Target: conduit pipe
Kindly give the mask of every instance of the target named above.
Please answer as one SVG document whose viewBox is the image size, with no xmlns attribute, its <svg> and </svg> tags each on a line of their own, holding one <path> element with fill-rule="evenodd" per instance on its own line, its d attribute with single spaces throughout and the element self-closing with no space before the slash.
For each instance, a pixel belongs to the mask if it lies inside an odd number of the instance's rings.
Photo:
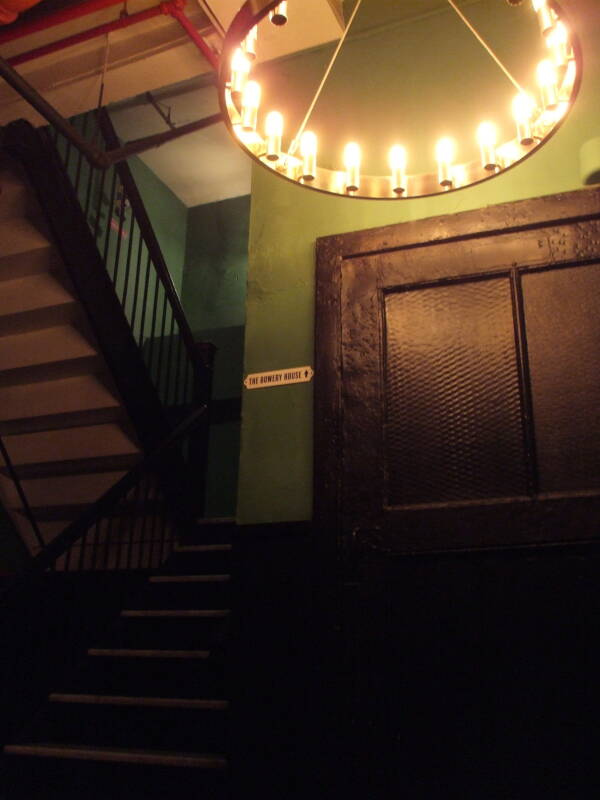
<svg viewBox="0 0 600 800">
<path fill-rule="evenodd" d="M 86 1 L 52 13 L 34 20 L 21 22 L 7 30 L 0 32 L 0 45 L 8 42 L 79 18 L 102 10 L 115 5 L 122 5 L 124 0 L 86 0 Z"/>
<path fill-rule="evenodd" d="M 118 162 L 181 137 L 223 121 L 223 115 L 219 113 L 165 132 L 138 139 L 109 151 L 104 151 L 83 139 L 78 130 L 38 93 L 36 89 L 14 70 L 4 59 L 0 58 L 0 76 L 32 106 L 42 116 L 70 141 L 84 156 L 89 163 L 101 169 L 105 169 Z"/>
<path fill-rule="evenodd" d="M 173 17 L 181 26 L 211 66 L 216 70 L 218 66 L 218 57 L 195 28 L 183 11 L 186 0 L 169 0 L 149 9 L 130 15 L 125 14 L 115 20 L 12 57 L 7 61 L 13 66 L 56 52 L 117 30 L 126 28 L 163 14 Z M 121 5 L 124 0 L 88 0 L 88 2 L 56 13 L 42 19 L 22 24 L 17 28 L 0 33 L 0 44 L 55 26 L 114 5 Z"/>
<path fill-rule="evenodd" d="M 107 34 L 117 30 L 123 29 L 163 14 L 164 10 L 161 5 L 130 15 L 124 16 L 96 27 L 61 39 L 9 58 L 8 64 L 15 66 L 37 58 L 51 54 L 61 50 Z"/>
</svg>

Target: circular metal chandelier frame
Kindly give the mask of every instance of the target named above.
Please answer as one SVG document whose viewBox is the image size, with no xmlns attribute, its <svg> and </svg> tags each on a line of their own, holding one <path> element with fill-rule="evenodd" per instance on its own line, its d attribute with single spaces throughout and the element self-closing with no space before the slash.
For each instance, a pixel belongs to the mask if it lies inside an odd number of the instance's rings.
<svg viewBox="0 0 600 800">
<path fill-rule="evenodd" d="M 485 145 L 481 146 L 482 159 L 464 163 L 438 164 L 437 172 L 403 175 L 402 181 L 395 179 L 393 167 L 388 175 L 369 175 L 360 173 L 359 181 L 348 181 L 348 170 L 334 170 L 315 165 L 311 175 L 305 177 L 301 157 L 281 151 L 276 158 L 269 154 L 267 145 L 268 137 L 261 135 L 256 126 L 251 130 L 244 130 L 242 124 L 243 111 L 240 93 L 232 92 L 232 60 L 234 53 L 242 47 L 250 32 L 271 12 L 281 4 L 280 0 L 246 0 L 227 31 L 220 60 L 218 86 L 219 100 L 226 125 L 237 144 L 259 164 L 287 180 L 315 191 L 351 198 L 385 200 L 399 200 L 432 196 L 462 189 L 489 180 L 513 168 L 535 153 L 556 133 L 569 113 L 580 87 L 582 72 L 582 55 L 578 39 L 566 14 L 554 0 L 533 0 L 543 9 L 536 14 L 549 14 L 548 19 L 568 24 L 570 54 L 556 89 L 560 113 L 538 106 L 531 120 L 531 134 L 520 139 L 517 125 L 517 136 L 511 140 L 492 147 L 494 158 L 486 158 Z"/>
</svg>

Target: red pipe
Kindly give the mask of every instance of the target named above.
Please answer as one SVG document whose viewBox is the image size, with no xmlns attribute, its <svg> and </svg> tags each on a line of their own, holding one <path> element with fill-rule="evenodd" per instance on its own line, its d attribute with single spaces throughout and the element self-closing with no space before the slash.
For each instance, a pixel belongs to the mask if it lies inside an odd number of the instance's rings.
<svg viewBox="0 0 600 800">
<path fill-rule="evenodd" d="M 163 14 L 162 5 L 120 18 L 96 27 L 14 56 L 6 60 L 13 67 L 39 57 L 51 54 L 67 47 L 76 45 L 94 38 L 104 35 L 113 31 L 125 28 Z"/>
<path fill-rule="evenodd" d="M 39 57 L 51 54 L 68 47 L 76 45 L 119 29 L 123 29 L 163 14 L 170 15 L 178 21 L 215 70 L 218 63 L 218 58 L 201 37 L 183 12 L 184 0 L 170 0 L 152 8 L 130 15 L 124 16 L 99 26 L 70 36 L 17 55 L 6 60 L 13 67 Z M 97 3 L 114 4 L 115 0 L 92 0 L 87 6 Z"/>
<path fill-rule="evenodd" d="M 30 21 L 26 21 L 12 27 L 8 30 L 0 32 L 0 45 L 8 42 L 70 21 L 99 11 L 115 5 L 122 5 L 124 0 L 86 0 L 86 1 L 37 19 Z"/>
<path fill-rule="evenodd" d="M 183 11 L 185 0 L 174 0 L 162 4 L 166 14 L 170 15 L 179 22 L 190 38 L 200 51 L 204 57 L 215 70 L 217 70 L 219 61 L 218 57 L 200 35 L 194 27 Z"/>
</svg>

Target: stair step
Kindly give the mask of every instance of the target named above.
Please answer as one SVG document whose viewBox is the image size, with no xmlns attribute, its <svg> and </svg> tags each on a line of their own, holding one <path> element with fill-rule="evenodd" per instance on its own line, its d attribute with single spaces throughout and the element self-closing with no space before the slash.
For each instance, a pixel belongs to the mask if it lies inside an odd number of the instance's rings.
<svg viewBox="0 0 600 800">
<path fill-rule="evenodd" d="M 225 756 L 212 754 L 176 753 L 130 749 L 122 749 L 103 747 L 89 747 L 73 745 L 63 745 L 48 743 L 38 744 L 14 744 L 5 746 L 4 752 L 12 755 L 108 762 L 197 768 L 204 769 L 224 769 L 228 765 Z"/>
<path fill-rule="evenodd" d="M 189 709 L 223 711 L 229 709 L 229 702 L 225 700 L 211 699 L 198 699 L 163 697 L 115 696 L 108 695 L 86 694 L 52 693 L 49 697 L 49 701 L 53 703 L 92 705 L 139 706 L 162 708 Z"/>
<path fill-rule="evenodd" d="M 223 583 L 231 581 L 231 575 L 227 574 L 211 574 L 207 575 L 158 575 L 149 577 L 148 582 L 156 584 L 175 583 L 181 584 L 186 583 Z"/>
<path fill-rule="evenodd" d="M 47 272 L 4 281 L 0 295 L 0 336 L 37 329 L 71 319 L 77 315 L 77 302 L 73 294 L 65 286 L 56 272 Z"/>
<path fill-rule="evenodd" d="M 141 598 L 135 598 L 129 601 L 128 608 L 148 610 L 211 609 L 221 610 L 229 607 L 231 602 L 231 592 L 232 582 L 228 580 L 185 580 L 183 581 L 148 581 L 146 590 Z"/>
<path fill-rule="evenodd" d="M 62 325 L 44 329 L 4 336 L 0 337 L 0 371 L 17 373 L 18 382 L 22 383 L 27 382 L 27 378 L 35 379 L 39 374 L 48 376 L 51 368 L 66 362 L 77 361 L 88 367 L 101 363 L 96 349 L 76 327 L 69 325 Z"/>
<path fill-rule="evenodd" d="M 196 649 L 209 650 L 223 639 L 228 614 L 220 609 L 210 610 L 205 609 L 200 611 L 173 610 L 172 614 L 167 610 L 159 610 L 158 614 L 146 610 L 140 613 L 135 610 L 128 610 L 122 613 L 117 623 L 98 638 L 94 645 L 101 647 L 116 647 L 145 649 L 158 647 L 180 650 Z"/>
<path fill-rule="evenodd" d="M 221 752 L 225 750 L 228 736 L 229 718 L 227 707 L 217 700 L 198 703 L 186 698 L 175 698 L 173 703 L 169 698 L 115 696 L 108 698 L 117 702 L 50 702 L 37 714 L 33 724 L 25 735 L 24 741 L 30 744 L 37 742 L 76 743 L 90 746 L 131 747 L 173 751 L 193 749 L 202 752 Z"/>
<path fill-rule="evenodd" d="M 0 170 L 0 219 L 2 221 L 26 216 L 29 209 L 29 191 L 27 186 L 23 180 L 17 175 L 11 164 L 10 167 L 3 166 Z"/>
<path fill-rule="evenodd" d="M 2 245 L 0 252 L 0 281 L 10 280 L 27 275 L 50 271 L 60 266 L 60 257 L 50 241 L 29 221 L 23 218 L 12 219 L 0 221 L 0 241 Z"/>
<path fill-rule="evenodd" d="M 126 472 L 101 472 L 88 474 L 26 479 L 21 481 L 22 488 L 32 508 L 49 506 L 56 498 L 67 497 L 72 505 L 87 505 L 93 503 L 123 476 Z M 8 508 L 21 508 L 21 503 L 13 483 L 8 478 L 0 477 L 0 485 L 2 485 L 5 501 Z"/>
<path fill-rule="evenodd" d="M 183 610 L 171 609 L 129 609 L 121 611 L 121 617 L 128 618 L 208 618 L 216 619 L 225 618 L 230 614 L 230 610 L 222 609 L 211 609 L 193 610 L 187 609 Z"/>
<path fill-rule="evenodd" d="M 214 544 L 192 545 L 183 545 L 177 544 L 173 550 L 177 553 L 201 553 L 224 552 L 228 552 L 232 550 L 232 544 Z"/>
<path fill-rule="evenodd" d="M 141 658 L 164 659 L 206 659 L 210 657 L 210 650 L 177 650 L 155 649 L 131 649 L 119 648 L 115 649 L 107 648 L 89 648 L 87 652 L 89 656 L 95 657 L 118 658 Z"/>
<path fill-rule="evenodd" d="M 86 375 L 56 380 L 22 384 L 0 388 L 0 434 L 18 433 L 40 430 L 39 426 L 50 427 L 65 427 L 78 425 L 84 417 L 90 425 L 93 420 L 88 417 L 98 418 L 105 412 L 111 413 L 111 419 L 99 418 L 98 422 L 115 421 L 115 414 L 123 415 L 118 399 L 96 375 Z M 50 423 L 54 416 L 55 424 Z"/>
<path fill-rule="evenodd" d="M 219 699 L 226 695 L 225 678 L 223 667 L 210 658 L 152 658 L 128 657 L 123 655 L 115 658 L 88 655 L 77 672 L 67 676 L 54 687 L 57 694 L 94 694 L 110 696 L 138 695 L 148 697 L 167 697 L 174 692 L 175 687 L 178 698 L 190 698 Z"/>
<path fill-rule="evenodd" d="M 119 424 L 110 423 L 91 426 L 85 426 L 5 436 L 4 443 L 15 466 L 33 465 L 63 461 L 71 462 L 87 459 L 92 452 L 95 458 L 128 455 L 139 456 L 140 450 Z"/>
<path fill-rule="evenodd" d="M 129 472 L 140 460 L 140 454 L 131 455 L 114 455 L 102 457 L 90 457 L 78 460 L 67 460 L 51 461 L 23 465 L 15 468 L 20 479 L 29 479 L 113 472 Z M 0 473 L 8 474 L 6 470 L 0 465 Z"/>
</svg>

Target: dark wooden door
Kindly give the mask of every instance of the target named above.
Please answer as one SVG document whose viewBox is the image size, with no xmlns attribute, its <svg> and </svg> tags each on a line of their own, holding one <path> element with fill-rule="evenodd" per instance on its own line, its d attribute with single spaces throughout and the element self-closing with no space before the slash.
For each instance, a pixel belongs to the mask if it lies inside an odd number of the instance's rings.
<svg viewBox="0 0 600 800">
<path fill-rule="evenodd" d="M 337 587 L 336 617 L 341 647 L 332 652 L 332 684 L 340 689 L 347 771 L 364 796 L 425 798 L 460 797 L 512 800 L 585 797 L 598 788 L 593 747 L 599 707 L 595 687 L 600 665 L 600 547 L 600 193 L 596 189 L 324 239 L 318 245 L 317 292 L 315 443 L 315 510 L 324 584 Z"/>
<path fill-rule="evenodd" d="M 317 339 L 317 503 L 334 502 L 343 537 L 391 552 L 426 552 L 594 539 L 600 526 L 600 192 L 588 191 L 327 239 L 320 245 Z M 322 490 L 332 483 L 318 468 L 334 469 L 340 485 L 326 498 Z"/>
</svg>

